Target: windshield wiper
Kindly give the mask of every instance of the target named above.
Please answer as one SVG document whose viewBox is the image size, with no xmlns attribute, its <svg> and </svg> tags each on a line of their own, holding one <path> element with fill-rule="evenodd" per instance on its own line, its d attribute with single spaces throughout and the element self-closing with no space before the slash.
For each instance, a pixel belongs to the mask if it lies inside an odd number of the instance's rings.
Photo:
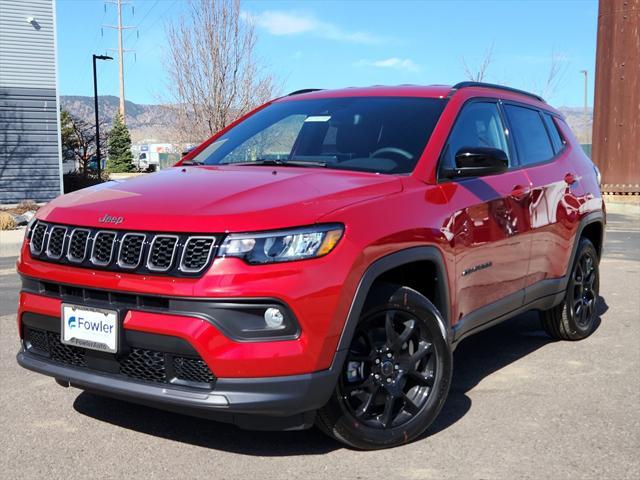
<svg viewBox="0 0 640 480">
<path fill-rule="evenodd" d="M 194 160 L 189 160 L 182 162 L 181 166 L 200 166 L 205 164 L 205 163 L 200 161 Z"/>
<path fill-rule="evenodd" d="M 254 161 L 240 162 L 230 162 L 223 165 L 235 165 L 243 166 L 247 165 L 266 166 L 276 166 L 309 167 L 326 167 L 328 163 L 320 161 L 311 161 L 291 160 L 283 161 L 285 160 L 269 159 L 258 159 Z"/>
</svg>

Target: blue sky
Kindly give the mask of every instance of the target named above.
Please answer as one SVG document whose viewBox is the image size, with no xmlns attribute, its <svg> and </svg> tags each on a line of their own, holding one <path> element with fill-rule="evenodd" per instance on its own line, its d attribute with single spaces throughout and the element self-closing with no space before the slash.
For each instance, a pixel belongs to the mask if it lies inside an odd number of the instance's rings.
<svg viewBox="0 0 640 480">
<path fill-rule="evenodd" d="M 553 56 L 561 69 L 561 78 L 548 101 L 554 105 L 581 106 L 583 101 L 583 79 L 580 69 L 589 71 L 589 104 L 592 105 L 597 23 L 597 0 L 391 1 L 367 1 L 309 0 L 287 1 L 247 0 L 241 3 L 245 16 L 255 22 L 258 39 L 258 54 L 264 66 L 281 81 L 282 93 L 308 87 L 330 88 L 382 84 L 451 84 L 464 79 L 464 61 L 473 70 L 491 49 L 492 60 L 486 81 L 539 91 L 544 85 Z M 125 46 L 137 52 L 127 54 L 125 64 L 126 98 L 137 103 L 158 103 L 170 99 L 163 64 L 166 51 L 165 25 L 185 13 L 185 0 L 131 0 L 134 10 L 129 6 L 123 10 L 124 22 L 139 28 L 125 32 Z M 92 95 L 91 54 L 115 53 L 105 50 L 117 46 L 116 32 L 100 26 L 116 22 L 115 7 L 98 0 L 57 0 L 58 53 L 60 93 L 64 95 Z M 118 94 L 117 61 L 99 64 L 99 94 Z"/>
</svg>

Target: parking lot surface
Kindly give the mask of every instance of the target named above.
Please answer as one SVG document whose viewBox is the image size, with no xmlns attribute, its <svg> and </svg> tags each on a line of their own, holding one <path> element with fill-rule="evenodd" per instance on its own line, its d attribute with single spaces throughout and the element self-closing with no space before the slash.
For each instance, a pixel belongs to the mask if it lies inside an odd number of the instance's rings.
<svg viewBox="0 0 640 480">
<path fill-rule="evenodd" d="M 378 452 L 360 452 L 347 449 L 314 430 L 299 432 L 247 432 L 227 425 L 164 412 L 59 387 L 52 379 L 24 370 L 14 362 L 18 346 L 15 314 L 19 285 L 12 257 L 0 258 L 0 478 L 144 478 L 271 479 L 281 478 L 498 479 L 531 478 L 566 479 L 589 478 L 640 479 L 640 217 L 637 206 L 611 206 L 604 256 L 601 266 L 601 324 L 593 335 L 580 343 L 554 342 L 540 330 L 536 313 L 531 312 L 465 340 L 455 352 L 453 385 L 443 411 L 426 436 L 406 446 Z"/>
</svg>

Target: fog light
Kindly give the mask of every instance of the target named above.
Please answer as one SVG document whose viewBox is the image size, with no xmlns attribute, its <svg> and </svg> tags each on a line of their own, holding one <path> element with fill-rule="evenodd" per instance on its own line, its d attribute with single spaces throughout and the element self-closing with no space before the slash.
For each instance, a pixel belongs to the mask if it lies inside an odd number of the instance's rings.
<svg viewBox="0 0 640 480">
<path fill-rule="evenodd" d="M 272 329 L 278 329 L 283 327 L 284 323 L 284 316 L 280 309 L 276 308 L 266 308 L 264 315 L 265 322 L 268 327 Z"/>
</svg>

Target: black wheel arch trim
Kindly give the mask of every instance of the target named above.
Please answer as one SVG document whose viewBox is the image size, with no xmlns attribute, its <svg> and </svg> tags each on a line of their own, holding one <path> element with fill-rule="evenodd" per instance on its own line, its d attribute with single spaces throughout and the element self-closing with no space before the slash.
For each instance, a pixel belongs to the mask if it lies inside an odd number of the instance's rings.
<svg viewBox="0 0 640 480">
<path fill-rule="evenodd" d="M 415 262 L 431 262 L 435 265 L 437 274 L 437 294 L 439 298 L 439 303 L 444 306 L 441 312 L 436 309 L 434 313 L 447 335 L 445 340 L 449 343 L 451 339 L 449 289 L 447 272 L 443 256 L 440 250 L 434 246 L 419 246 L 394 252 L 374 261 L 367 269 L 361 278 L 351 305 L 338 345 L 337 351 L 344 351 L 348 349 L 366 301 L 367 296 L 376 279 L 381 275 L 395 268 Z"/>
<path fill-rule="evenodd" d="M 578 246 L 580 237 L 581 237 L 584 230 L 588 225 L 595 223 L 600 223 L 601 225 L 600 251 L 598 252 L 601 259 L 603 247 L 606 222 L 606 218 L 603 211 L 594 211 L 587 214 L 580 220 L 575 237 L 569 264 L 567 268 L 567 274 L 569 274 L 574 261 Z"/>
</svg>

